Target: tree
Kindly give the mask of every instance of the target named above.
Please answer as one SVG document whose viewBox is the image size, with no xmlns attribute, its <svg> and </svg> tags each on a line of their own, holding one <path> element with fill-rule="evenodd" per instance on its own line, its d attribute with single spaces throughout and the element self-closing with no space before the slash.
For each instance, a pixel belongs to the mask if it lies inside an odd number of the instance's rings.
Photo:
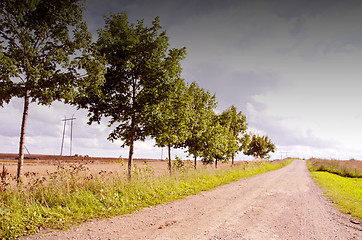
<svg viewBox="0 0 362 240">
<path fill-rule="evenodd" d="M 21 183 L 24 154 L 25 133 L 30 101 L 44 105 L 49 105 L 56 100 L 71 101 L 82 81 L 95 81 L 102 75 L 94 74 L 90 76 L 82 76 L 77 72 L 80 67 L 96 72 L 90 68 L 102 69 L 97 67 L 97 62 L 90 54 L 91 35 L 87 30 L 86 24 L 82 20 L 83 2 L 79 0 L 35 0 L 31 1 L 25 0 L 2 0 L 0 4 L 0 98 L 0 105 L 10 102 L 12 97 L 24 98 L 24 106 L 21 129 L 18 164 L 17 181 Z M 85 57 L 76 56 L 75 54 L 83 53 Z"/>
<path fill-rule="evenodd" d="M 219 122 L 220 121 L 221 125 L 225 126 L 230 131 L 227 142 L 228 148 L 228 155 L 230 155 L 232 160 L 232 166 L 234 163 L 234 157 L 237 152 L 245 150 L 248 142 L 248 136 L 246 133 L 247 128 L 246 117 L 240 112 L 238 113 L 236 108 L 233 104 L 230 108 L 221 113 Z"/>
<path fill-rule="evenodd" d="M 102 117 L 109 117 L 109 126 L 116 126 L 107 139 L 111 141 L 118 139 L 125 141 L 122 147 L 129 146 L 128 170 L 128 177 L 131 178 L 131 174 L 134 145 L 134 141 L 143 140 L 149 135 L 146 125 L 151 119 L 151 114 L 163 100 L 167 98 L 173 87 L 174 79 L 179 77 L 181 72 L 180 61 L 185 57 L 185 48 L 169 50 L 168 38 L 159 23 L 159 19 L 155 18 L 150 27 L 144 26 L 143 20 L 133 24 L 129 22 L 126 12 L 116 15 L 112 14 L 105 19 L 105 27 L 98 30 L 99 36 L 97 41 L 98 51 L 108 62 L 107 70 L 104 84 L 96 91 L 86 91 L 84 95 L 79 97 L 76 104 L 81 108 L 86 108 L 89 112 L 89 124 L 96 122 L 100 123 Z"/>
<path fill-rule="evenodd" d="M 154 110 L 151 114 L 151 121 L 148 121 L 148 127 L 152 137 L 155 139 L 157 146 L 162 147 L 168 146 L 168 167 L 171 175 L 172 174 L 171 153 L 171 147 L 178 148 L 182 147 L 189 135 L 188 126 L 190 117 L 190 113 L 188 110 L 188 105 L 189 101 L 188 97 L 186 93 L 186 86 L 183 79 L 175 79 L 174 89 L 169 95 L 168 99 L 161 102 Z"/>
<path fill-rule="evenodd" d="M 194 156 L 194 168 L 196 168 L 197 161 L 197 157 L 201 157 L 202 153 L 203 141 L 203 135 L 207 130 L 207 128 L 211 121 L 214 114 L 214 110 L 217 104 L 215 99 L 215 95 L 211 95 L 208 91 L 206 91 L 198 86 L 195 82 L 190 84 L 187 90 L 187 94 L 189 101 L 188 106 L 188 110 L 190 115 L 188 127 L 189 135 L 184 144 L 183 147 L 187 148 L 188 153 Z"/>
<path fill-rule="evenodd" d="M 228 141 L 231 136 L 231 133 L 227 127 L 221 124 L 220 120 L 220 116 L 215 114 L 207 127 L 207 131 L 203 132 L 202 136 L 202 140 L 201 155 L 203 157 L 202 161 L 207 164 L 215 162 L 215 168 L 217 168 L 218 161 L 227 162 L 230 157 L 229 150 Z"/>
<path fill-rule="evenodd" d="M 275 152 L 276 150 L 276 146 L 271 141 L 268 136 L 261 136 L 253 134 L 251 141 L 244 152 L 245 155 L 251 155 L 255 157 L 255 158 L 259 157 L 260 158 L 270 158 L 269 152 Z"/>
</svg>

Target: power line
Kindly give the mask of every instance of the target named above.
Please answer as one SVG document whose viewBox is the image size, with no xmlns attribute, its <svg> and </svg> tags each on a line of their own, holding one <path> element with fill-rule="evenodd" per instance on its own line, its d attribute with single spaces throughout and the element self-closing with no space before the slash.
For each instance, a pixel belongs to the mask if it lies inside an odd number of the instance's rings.
<svg viewBox="0 0 362 240">
<path fill-rule="evenodd" d="M 281 154 L 281 159 L 283 159 L 283 153 L 285 154 L 286 158 L 288 158 L 288 153 L 289 153 L 291 152 L 280 152 Z"/>
<path fill-rule="evenodd" d="M 31 159 L 32 157 L 32 156 L 29 151 L 27 147 L 24 145 L 24 147 L 29 155 L 30 157 Z"/>
</svg>

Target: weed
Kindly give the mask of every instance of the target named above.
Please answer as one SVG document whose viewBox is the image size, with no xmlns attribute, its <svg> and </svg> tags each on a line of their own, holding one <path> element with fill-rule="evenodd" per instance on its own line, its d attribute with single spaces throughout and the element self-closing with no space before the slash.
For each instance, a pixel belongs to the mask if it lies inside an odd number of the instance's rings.
<svg viewBox="0 0 362 240">
<path fill-rule="evenodd" d="M 9 182 L 9 174 L 7 169 L 3 164 L 3 168 L 1 173 L 0 171 L 0 193 L 6 191 L 7 188 L 10 183 Z"/>
<path fill-rule="evenodd" d="M 177 173 L 181 172 L 185 172 L 190 170 L 194 168 L 193 165 L 193 164 L 189 159 L 187 160 L 186 161 L 181 158 L 177 156 L 175 156 L 175 161 L 172 162 L 172 164 L 173 172 Z"/>
</svg>

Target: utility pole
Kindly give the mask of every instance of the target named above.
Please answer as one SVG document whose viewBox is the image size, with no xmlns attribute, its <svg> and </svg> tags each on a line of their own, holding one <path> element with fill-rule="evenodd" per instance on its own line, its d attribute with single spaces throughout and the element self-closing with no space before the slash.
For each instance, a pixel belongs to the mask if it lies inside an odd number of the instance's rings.
<svg viewBox="0 0 362 240">
<path fill-rule="evenodd" d="M 72 156 L 72 142 L 73 126 L 73 120 L 77 119 L 73 117 L 72 118 L 68 118 L 67 120 L 66 116 L 62 121 L 64 121 L 63 133 L 62 140 L 60 156 L 62 156 L 64 143 L 65 134 L 66 124 L 67 121 L 71 121 L 71 127 L 70 144 L 70 156 Z"/>
<path fill-rule="evenodd" d="M 70 143 L 70 156 L 72 156 L 72 145 L 73 131 L 73 120 L 75 119 L 74 116 L 74 114 L 70 120 L 71 120 L 71 128 Z"/>
<path fill-rule="evenodd" d="M 65 131 L 66 125 L 66 121 L 68 120 L 65 119 L 61 121 L 64 121 L 64 125 L 63 132 L 62 140 L 61 149 L 60 156 L 62 156 L 64 141 Z"/>
<path fill-rule="evenodd" d="M 25 148 L 30 157 L 31 159 L 32 157 L 29 151 L 25 145 L 24 143 L 24 148 Z"/>
<path fill-rule="evenodd" d="M 283 153 L 285 153 L 286 158 L 288 158 L 288 154 L 289 152 L 280 152 L 281 154 L 281 159 L 283 159 Z"/>
</svg>

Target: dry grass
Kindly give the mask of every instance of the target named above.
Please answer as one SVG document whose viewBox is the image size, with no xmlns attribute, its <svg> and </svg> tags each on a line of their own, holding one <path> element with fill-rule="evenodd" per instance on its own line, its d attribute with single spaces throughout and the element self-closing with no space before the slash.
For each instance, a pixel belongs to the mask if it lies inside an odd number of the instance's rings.
<svg viewBox="0 0 362 240">
<path fill-rule="evenodd" d="M 39 177 L 47 176 L 49 173 L 53 173 L 57 171 L 58 167 L 68 167 L 74 165 L 86 165 L 89 174 L 97 174 L 102 171 L 124 174 L 126 169 L 123 166 L 127 163 L 127 159 L 104 157 L 74 156 L 37 155 L 25 155 L 26 159 L 24 160 L 23 173 L 34 173 Z M 145 166 L 145 161 L 154 171 L 156 176 L 160 176 L 168 172 L 168 168 L 167 161 L 155 159 L 144 159 L 138 158 L 133 160 L 133 165 L 142 168 Z M 0 168 L 4 165 L 7 169 L 10 176 L 15 176 L 17 171 L 17 154 L 8 154 L 0 153 Z M 198 168 L 213 168 L 213 165 L 204 166 L 199 160 L 197 163 Z M 219 163 L 218 168 L 228 168 L 232 163 Z M 244 164 L 247 162 L 240 161 L 235 163 L 236 166 Z"/>
<path fill-rule="evenodd" d="M 314 159 L 314 158 L 308 160 L 308 167 L 313 171 L 324 171 L 340 175 L 340 176 L 345 177 L 362 178 L 362 161 L 356 160 L 352 160 L 344 161 L 336 160 Z"/>
<path fill-rule="evenodd" d="M 178 199 L 188 195 L 213 188 L 219 185 L 228 183 L 239 179 L 279 168 L 290 162 L 285 162 L 278 165 L 263 162 L 245 163 L 238 167 L 229 167 L 214 169 L 200 164 L 198 170 L 194 170 L 191 164 L 179 164 L 175 169 L 175 173 L 171 178 L 166 170 L 164 175 L 156 176 L 153 168 L 145 161 L 142 167 L 134 166 L 132 172 L 132 181 L 127 181 L 126 175 L 102 170 L 94 174 L 90 172 L 87 164 L 67 164 L 60 166 L 53 172 L 48 172 L 44 177 L 34 172 L 27 172 L 23 175 L 26 180 L 21 188 L 11 186 L 14 179 L 4 166 L 1 176 L 0 209 L 0 239 L 10 239 L 37 232 L 42 228 L 62 229 L 95 218 L 103 218 L 131 212 L 140 208 Z M 167 170 L 167 163 L 163 161 L 165 168 Z"/>
</svg>

